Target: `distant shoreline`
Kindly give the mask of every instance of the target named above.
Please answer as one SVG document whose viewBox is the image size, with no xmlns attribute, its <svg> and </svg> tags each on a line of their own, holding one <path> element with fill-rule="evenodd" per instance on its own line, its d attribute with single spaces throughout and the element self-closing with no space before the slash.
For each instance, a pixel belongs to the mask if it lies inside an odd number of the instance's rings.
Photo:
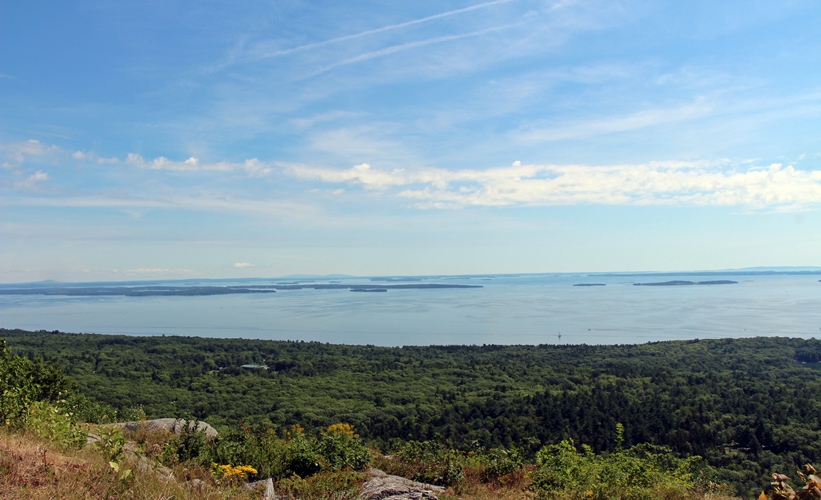
<svg viewBox="0 0 821 500">
<path fill-rule="evenodd" d="M 390 289 L 451 289 L 482 288 L 481 285 L 435 284 L 418 283 L 412 284 L 376 285 L 342 284 L 281 284 L 237 286 L 176 286 L 90 287 L 16 288 L 0 288 L 0 295 L 37 295 L 60 296 L 120 296 L 137 297 L 160 296 L 202 296 L 263 293 L 274 293 L 278 291 L 286 291 L 307 289 L 320 290 L 349 290 L 353 292 L 386 292 Z"/>
<path fill-rule="evenodd" d="M 717 280 L 693 282 L 694 281 L 673 280 L 675 281 L 641 283 L 633 283 L 634 286 L 679 286 L 702 285 L 721 285 L 738 284 L 738 281 L 726 280 Z"/>
</svg>

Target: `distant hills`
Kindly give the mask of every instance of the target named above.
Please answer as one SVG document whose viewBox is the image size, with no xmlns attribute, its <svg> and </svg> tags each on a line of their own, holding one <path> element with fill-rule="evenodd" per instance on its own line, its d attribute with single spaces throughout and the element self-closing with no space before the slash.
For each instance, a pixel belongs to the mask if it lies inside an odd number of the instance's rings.
<svg viewBox="0 0 821 500">
<path fill-rule="evenodd" d="M 470 280 L 474 279 L 489 280 L 506 278 L 551 277 L 622 277 L 626 278 L 655 277 L 703 277 L 766 276 L 785 275 L 783 276 L 821 275 L 821 266 L 760 266 L 754 267 L 718 270 L 674 271 L 640 271 L 537 273 L 478 274 L 448 275 L 444 274 L 432 275 L 357 276 L 342 274 L 317 275 L 301 274 L 264 278 L 193 278 L 170 280 L 139 280 L 117 281 L 75 282 L 62 282 L 51 280 L 32 282 L 0 284 L 0 289 L 8 288 L 99 287 L 126 286 L 157 286 L 161 285 L 176 286 L 237 286 L 257 284 L 287 284 L 292 285 L 314 283 L 342 283 L 352 281 L 365 281 L 391 283 L 449 280 Z"/>
</svg>

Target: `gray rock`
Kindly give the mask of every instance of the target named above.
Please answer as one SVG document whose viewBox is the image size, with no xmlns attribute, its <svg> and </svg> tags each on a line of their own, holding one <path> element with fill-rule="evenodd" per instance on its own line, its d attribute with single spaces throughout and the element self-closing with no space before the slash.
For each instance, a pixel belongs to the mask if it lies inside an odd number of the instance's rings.
<svg viewBox="0 0 821 500">
<path fill-rule="evenodd" d="M 170 480 L 174 478 L 173 471 L 169 468 L 155 461 L 151 460 L 144 456 L 139 456 L 132 453 L 126 453 L 126 456 L 135 461 L 137 470 L 141 472 L 152 472 L 166 480 Z"/>
<path fill-rule="evenodd" d="M 362 490 L 359 496 L 360 500 L 439 500 L 435 493 L 441 493 L 446 490 L 442 487 L 413 481 L 408 479 L 397 476 L 389 475 L 378 469 L 369 469 L 368 474 L 372 477 L 363 486 Z"/>
<path fill-rule="evenodd" d="M 243 490 L 247 491 L 250 490 L 262 490 L 262 500 L 278 500 L 278 498 L 274 491 L 274 487 L 273 480 L 270 478 L 267 479 L 248 483 L 243 486 Z"/>
<path fill-rule="evenodd" d="M 201 489 L 205 487 L 206 485 L 205 481 L 204 481 L 200 479 L 196 478 L 185 482 L 186 485 L 193 489 Z"/>
<path fill-rule="evenodd" d="M 151 431 L 164 431 L 179 434 L 185 429 L 187 423 L 189 431 L 194 429 L 194 421 L 186 422 L 184 419 L 167 418 L 149 420 L 125 422 L 113 424 L 112 425 L 126 429 L 130 431 L 136 431 L 142 426 Z M 217 437 L 218 433 L 213 427 L 203 421 L 197 422 L 196 430 L 204 432 L 206 437 L 210 439 Z"/>
</svg>

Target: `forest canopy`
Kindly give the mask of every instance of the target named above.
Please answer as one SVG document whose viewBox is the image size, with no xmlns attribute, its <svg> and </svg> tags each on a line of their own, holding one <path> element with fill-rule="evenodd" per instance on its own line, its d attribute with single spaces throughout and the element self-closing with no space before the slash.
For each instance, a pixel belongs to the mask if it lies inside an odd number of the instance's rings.
<svg viewBox="0 0 821 500">
<path fill-rule="evenodd" d="M 585 345 L 377 347 L 298 342 L 182 337 L 142 337 L 0 330 L 0 335 L 21 355 L 58 363 L 81 392 L 125 416 L 141 410 L 149 417 L 194 417 L 225 428 L 256 424 L 283 430 L 295 424 L 317 429 L 339 422 L 351 423 L 361 436 L 387 451 L 409 440 L 437 440 L 459 449 L 518 446 L 525 454 L 567 440 L 588 445 L 597 453 L 644 443 L 667 446 L 680 456 L 700 455 L 719 471 L 722 479 L 751 490 L 774 470 L 791 471 L 806 463 L 821 463 L 821 340 L 764 338 L 678 341 L 614 346 Z M 617 423 L 624 431 L 617 440 Z"/>
</svg>

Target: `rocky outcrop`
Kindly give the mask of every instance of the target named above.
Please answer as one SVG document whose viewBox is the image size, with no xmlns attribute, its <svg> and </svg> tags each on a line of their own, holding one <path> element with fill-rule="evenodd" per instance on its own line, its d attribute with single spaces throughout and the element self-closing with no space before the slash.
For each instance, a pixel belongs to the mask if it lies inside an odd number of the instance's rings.
<svg viewBox="0 0 821 500">
<path fill-rule="evenodd" d="M 195 421 L 187 421 L 183 419 L 167 418 L 159 418 L 161 419 L 145 420 L 117 423 L 112 425 L 123 428 L 130 431 L 135 431 L 142 427 L 150 431 L 166 431 L 172 433 L 180 434 L 187 427 L 189 431 L 196 429 L 197 431 L 203 431 L 207 438 L 214 438 L 219 434 L 212 426 L 204 422 L 196 422 L 196 428 L 194 427 Z"/>
<path fill-rule="evenodd" d="M 371 478 L 363 486 L 360 496 L 360 500 L 439 500 L 435 493 L 441 493 L 446 490 L 441 487 L 417 482 L 398 476 L 389 475 L 382 471 L 377 469 L 371 469 L 367 472 Z"/>
</svg>

